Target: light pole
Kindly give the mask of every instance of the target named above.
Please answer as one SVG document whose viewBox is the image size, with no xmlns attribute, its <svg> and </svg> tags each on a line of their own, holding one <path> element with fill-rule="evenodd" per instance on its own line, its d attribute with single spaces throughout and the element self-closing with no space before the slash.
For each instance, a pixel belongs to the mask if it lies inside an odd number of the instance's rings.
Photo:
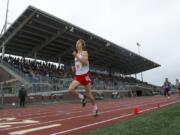
<svg viewBox="0 0 180 135">
<path fill-rule="evenodd" d="M 2 35 L 7 29 L 8 22 L 8 18 L 9 4 L 9 0 L 7 0 L 7 6 L 6 11 L 5 22 L 3 28 L 1 32 L 1 37 Z M 2 48 L 2 60 L 3 60 L 5 53 L 5 45 L 3 41 Z"/>
<path fill-rule="evenodd" d="M 140 56 L 141 52 L 140 54 L 140 49 L 141 45 L 137 42 L 136 44 L 138 48 L 138 53 Z M 143 83 L 143 75 L 141 71 L 141 80 Z"/>
</svg>

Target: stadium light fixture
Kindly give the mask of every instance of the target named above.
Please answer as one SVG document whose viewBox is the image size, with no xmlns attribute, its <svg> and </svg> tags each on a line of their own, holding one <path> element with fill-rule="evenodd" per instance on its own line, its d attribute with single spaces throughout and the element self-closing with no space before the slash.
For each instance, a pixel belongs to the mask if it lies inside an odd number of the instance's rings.
<svg viewBox="0 0 180 135">
<path fill-rule="evenodd" d="M 136 45 L 140 47 L 141 46 L 138 42 L 135 44 L 138 44 Z"/>
<path fill-rule="evenodd" d="M 138 52 L 140 56 L 140 49 L 141 45 L 137 42 L 136 44 L 138 48 Z"/>
<path fill-rule="evenodd" d="M 141 55 L 140 50 L 141 44 L 140 44 L 137 42 L 136 44 L 138 48 L 138 52 L 140 56 Z M 141 71 L 141 80 L 143 83 L 143 75 Z M 145 59 L 144 60 L 145 62 Z"/>
</svg>

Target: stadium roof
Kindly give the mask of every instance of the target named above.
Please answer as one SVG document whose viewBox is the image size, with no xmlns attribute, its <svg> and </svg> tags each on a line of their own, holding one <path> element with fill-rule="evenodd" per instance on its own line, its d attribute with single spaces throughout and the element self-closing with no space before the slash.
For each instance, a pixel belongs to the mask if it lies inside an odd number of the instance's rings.
<svg viewBox="0 0 180 135">
<path fill-rule="evenodd" d="M 5 52 L 9 54 L 17 55 L 26 57 L 35 58 L 34 55 L 38 59 L 49 61 L 65 63 L 72 62 L 73 58 L 72 55 L 72 51 L 74 48 L 77 39 L 81 38 L 85 40 L 87 44 L 87 48 L 89 53 L 89 58 L 92 66 L 107 67 L 111 67 L 113 70 L 126 75 L 129 74 L 137 73 L 148 70 L 154 68 L 161 66 L 154 62 L 132 52 L 105 39 L 87 31 L 79 27 L 65 21 L 42 11 L 34 7 L 29 6 L 17 19 L 0 38 L 0 48 L 3 44 L 3 42 L 6 47 Z"/>
</svg>

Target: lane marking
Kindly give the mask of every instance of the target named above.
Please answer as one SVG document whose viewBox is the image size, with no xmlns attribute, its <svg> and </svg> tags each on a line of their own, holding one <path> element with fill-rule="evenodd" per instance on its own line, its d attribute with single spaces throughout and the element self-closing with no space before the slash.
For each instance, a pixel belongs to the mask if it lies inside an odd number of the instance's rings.
<svg viewBox="0 0 180 135">
<path fill-rule="evenodd" d="M 0 118 L 0 121 L 4 120 L 7 121 L 11 121 L 17 119 L 15 118 L 9 118 L 3 117 L 5 118 Z"/>
<path fill-rule="evenodd" d="M 23 120 L 23 121 L 9 122 L 1 122 L 0 125 L 0 129 L 6 127 L 11 127 L 12 125 L 23 124 L 32 124 L 37 123 L 40 121 L 28 120 Z"/>
<path fill-rule="evenodd" d="M 28 133 L 37 131 L 47 129 L 61 126 L 61 124 L 51 124 L 53 125 L 43 126 L 35 128 L 28 129 L 24 130 L 14 131 L 16 132 L 10 132 L 9 135 L 23 135 Z"/>
<path fill-rule="evenodd" d="M 7 128 L 12 126 L 10 125 L 2 125 L 1 124 L 0 129 L 3 128 Z"/>
<path fill-rule="evenodd" d="M 133 113 L 129 113 L 131 114 L 124 115 L 117 117 L 116 117 L 106 120 L 94 123 L 79 127 L 68 130 L 63 131 L 51 134 L 49 135 L 57 135 L 70 132 L 81 129 L 93 126 L 101 124 L 115 120 L 122 118 L 123 118 L 134 115 Z"/>
</svg>

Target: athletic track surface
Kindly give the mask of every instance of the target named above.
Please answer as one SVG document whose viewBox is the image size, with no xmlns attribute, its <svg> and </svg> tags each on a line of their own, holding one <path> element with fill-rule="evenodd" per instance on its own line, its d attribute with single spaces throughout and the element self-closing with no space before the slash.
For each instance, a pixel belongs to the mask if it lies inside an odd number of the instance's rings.
<svg viewBox="0 0 180 135">
<path fill-rule="evenodd" d="M 81 108 L 81 104 L 73 103 L 60 104 L 56 105 L 51 105 L 38 107 L 34 107 L 11 109 L 5 109 L 0 110 L 0 135 L 77 135 L 94 130 L 98 128 L 106 127 L 121 121 L 132 118 L 151 111 L 155 111 L 162 108 L 170 105 L 175 104 L 180 102 L 180 98 L 173 96 L 168 100 L 164 97 L 160 96 L 154 96 L 152 97 L 128 98 L 126 99 L 101 101 L 97 102 L 100 111 L 100 115 L 95 118 L 92 114 L 92 107 L 89 102 L 85 108 Z M 133 110 L 134 106 L 139 108 L 139 114 L 134 114 Z"/>
</svg>

